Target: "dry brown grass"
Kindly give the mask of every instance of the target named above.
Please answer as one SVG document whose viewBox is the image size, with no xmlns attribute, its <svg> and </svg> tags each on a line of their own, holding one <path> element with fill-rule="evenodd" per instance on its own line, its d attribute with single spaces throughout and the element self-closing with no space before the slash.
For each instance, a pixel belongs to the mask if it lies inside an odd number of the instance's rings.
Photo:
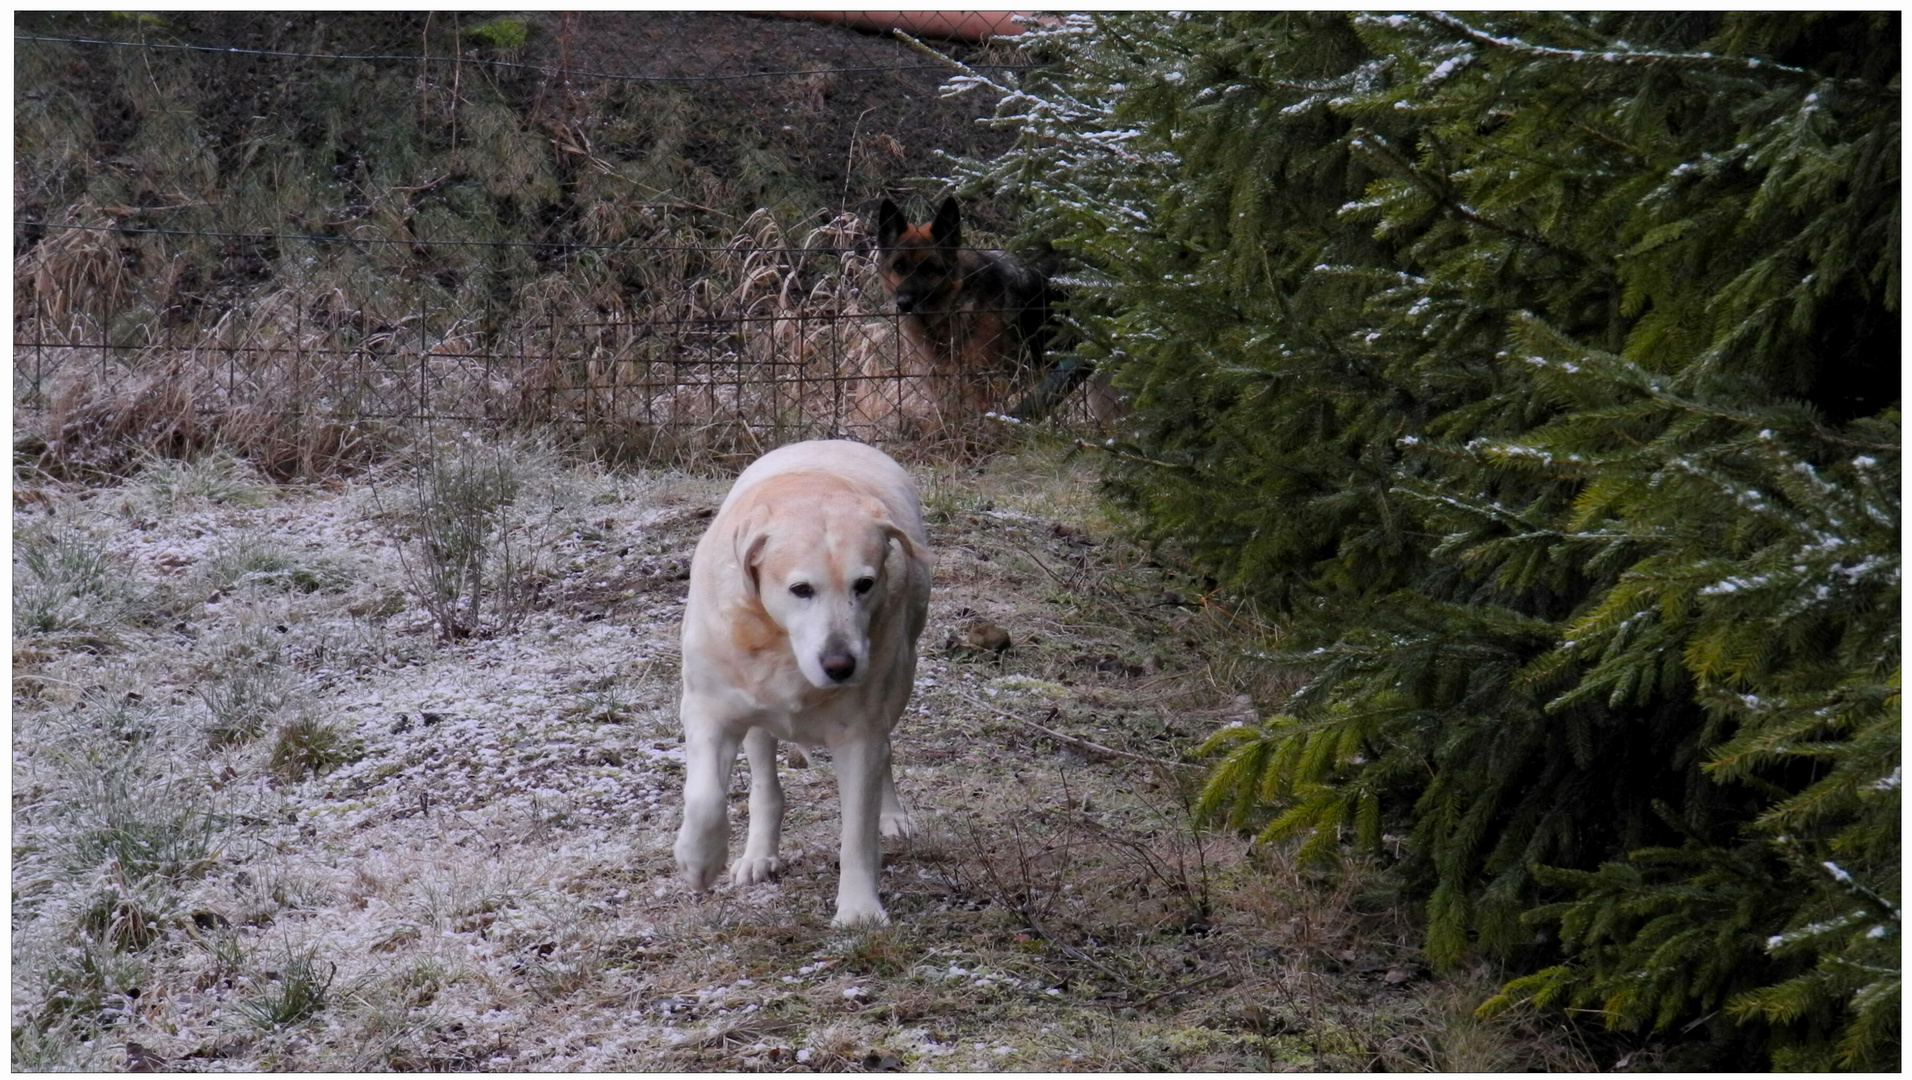
<svg viewBox="0 0 1912 1080">
<path fill-rule="evenodd" d="M 381 425 L 356 423 L 312 409 L 288 386 L 288 365 L 270 358 L 244 378 L 220 383 L 216 373 L 184 356 L 164 366 L 151 356 L 148 363 L 120 371 L 82 370 L 59 381 L 38 438 L 16 444 L 39 449 L 38 467 L 47 474 L 67 478 L 126 474 L 148 457 L 189 458 L 219 446 L 250 459 L 263 473 L 276 480 L 333 475 L 363 466 L 384 450 L 395 436 Z"/>
<path fill-rule="evenodd" d="M 134 277 L 129 268 L 129 246 L 120 234 L 108 231 L 114 219 L 88 198 L 67 209 L 60 222 L 48 225 L 50 235 L 14 260 L 15 312 L 29 314 L 37 339 L 51 343 L 78 343 L 90 337 L 89 314 L 122 307 L 134 291 Z"/>
<path fill-rule="evenodd" d="M 884 304 L 863 222 L 843 213 L 793 238 L 765 211 L 716 242 L 662 221 L 651 242 L 673 233 L 677 244 L 655 246 L 642 289 L 615 287 L 600 275 L 548 275 L 518 297 L 506 324 L 466 318 L 433 328 L 390 296 L 358 295 L 338 281 L 280 285 L 222 313 L 202 330 L 173 330 L 107 350 L 47 343 L 98 341 L 125 317 L 90 319 L 83 312 L 130 301 L 116 267 L 113 233 L 72 232 L 36 247 L 15 276 L 30 313 L 19 365 L 34 370 L 51 403 L 44 413 L 16 411 L 21 427 L 44 442 L 43 468 L 55 474 L 119 472 L 139 455 L 185 456 L 219 445 L 243 453 L 274 478 L 324 475 L 359 467 L 388 447 L 396 429 L 418 420 L 578 431 L 626 456 L 665 461 L 757 454 L 798 437 L 843 437 L 907 446 L 922 455 L 967 455 L 1002 441 L 979 414 L 1005 404 L 1011 388 L 934 368 L 911 347 Z"/>
</svg>

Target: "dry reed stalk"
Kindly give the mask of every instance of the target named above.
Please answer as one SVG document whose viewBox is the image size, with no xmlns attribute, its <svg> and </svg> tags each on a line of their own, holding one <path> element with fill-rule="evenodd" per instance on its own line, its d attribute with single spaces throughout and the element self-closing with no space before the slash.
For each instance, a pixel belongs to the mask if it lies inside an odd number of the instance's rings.
<svg viewBox="0 0 1912 1080">
<path fill-rule="evenodd" d="M 39 466 L 50 474 L 124 473 L 135 459 L 146 453 L 185 458 L 211 445 L 213 434 L 201 414 L 196 400 L 204 391 L 189 369 L 176 365 L 170 368 L 150 367 L 111 383 L 94 375 L 63 380 L 54 391 L 45 432 L 46 447 Z"/>
<path fill-rule="evenodd" d="M 47 343 L 80 344 L 99 332 L 90 325 L 92 316 L 116 310 L 126 304 L 133 287 L 127 264 L 130 248 L 121 235 L 106 230 L 114 221 L 89 199 L 83 199 L 69 209 L 60 223 L 47 225 L 48 235 L 15 260 L 15 313 L 31 313 L 37 339 Z"/>
</svg>

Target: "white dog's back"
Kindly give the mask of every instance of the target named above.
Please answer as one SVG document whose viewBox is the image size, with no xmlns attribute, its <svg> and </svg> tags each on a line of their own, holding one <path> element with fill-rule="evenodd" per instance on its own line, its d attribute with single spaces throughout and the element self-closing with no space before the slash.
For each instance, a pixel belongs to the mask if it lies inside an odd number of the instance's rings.
<svg viewBox="0 0 1912 1080">
<path fill-rule="evenodd" d="M 800 472 L 821 472 L 852 482 L 883 499 L 893 515 L 894 522 L 921 541 L 924 535 L 919 496 L 913 480 L 897 462 L 881 451 L 867 445 L 846 440 L 818 440 L 792 444 L 773 450 L 751 464 L 737 479 L 720 508 L 719 514 L 763 481 L 777 475 Z"/>
</svg>

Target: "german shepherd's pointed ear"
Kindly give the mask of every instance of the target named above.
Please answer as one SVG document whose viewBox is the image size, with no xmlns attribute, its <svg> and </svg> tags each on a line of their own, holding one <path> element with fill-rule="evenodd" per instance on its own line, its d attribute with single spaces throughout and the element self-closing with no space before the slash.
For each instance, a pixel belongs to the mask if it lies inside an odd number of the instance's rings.
<svg viewBox="0 0 1912 1080">
<path fill-rule="evenodd" d="M 961 214 L 959 202 L 953 195 L 946 198 L 939 208 L 930 228 L 931 237 L 939 247 L 954 249 L 961 245 Z"/>
<path fill-rule="evenodd" d="M 889 248 L 894 246 L 895 242 L 908 227 L 907 219 L 901 210 L 887 197 L 882 200 L 877 213 L 877 243 L 880 248 Z"/>
</svg>

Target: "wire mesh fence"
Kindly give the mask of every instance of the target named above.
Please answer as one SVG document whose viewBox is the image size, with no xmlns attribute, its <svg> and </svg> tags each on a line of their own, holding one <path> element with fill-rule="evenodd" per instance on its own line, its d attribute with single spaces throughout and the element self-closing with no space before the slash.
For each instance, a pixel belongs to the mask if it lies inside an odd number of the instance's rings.
<svg viewBox="0 0 1912 1080">
<path fill-rule="evenodd" d="M 1039 375 L 1040 359 L 1006 346 L 939 351 L 896 315 L 880 276 L 870 202 L 895 182 L 895 135 L 855 118 L 836 174 L 816 178 L 839 205 L 822 213 L 763 207 L 747 214 L 749 172 L 736 161 L 697 167 L 694 135 L 710 115 L 630 115 L 629 110 L 711 108 L 702 97 L 653 96 L 695 78 L 775 83 L 795 110 L 825 77 L 841 80 L 884 63 L 737 72 L 733 58 L 690 49 L 659 49 L 641 33 L 592 35 L 562 23 L 544 53 L 415 55 L 269 48 L 273 40 L 130 41 L 46 33 L 17 35 L 22 158 L 16 181 L 14 367 L 15 431 L 36 432 L 52 462 L 111 469 L 127 445 L 174 454 L 217 443 L 239 444 L 274 475 L 311 474 L 374 451 L 382 430 L 412 423 L 562 425 L 649 456 L 759 451 L 798 438 L 833 436 L 940 447 L 983 438 L 982 412 L 1003 409 Z M 158 104 L 170 89 L 190 99 L 207 63 L 242 64 L 253 98 L 285 97 L 287 119 L 220 120 L 215 99 L 185 110 Z M 58 171 L 76 167 L 49 149 L 69 127 L 101 140 L 115 98 L 141 92 L 118 150 L 136 164 L 75 184 Z M 136 55 L 65 98 L 36 84 L 71 82 L 72 63 Z M 923 56 L 891 48 L 885 77 L 940 78 Z M 330 155 L 331 187 L 301 196 L 297 171 L 325 165 L 307 143 Z M 301 104 L 316 65 L 335 74 L 331 95 Z M 322 138 L 296 130 L 301 110 L 341 127 Z M 408 139 L 423 148 L 400 169 L 377 160 Z M 453 69 L 503 64 L 504 83 Z M 197 192 L 173 159 L 197 155 Z M 526 225 L 523 204 L 542 200 L 545 219 Z M 1009 315 L 972 302 L 966 319 Z M 259 159 L 276 151 L 287 158 L 274 174 Z M 803 32 L 851 37 L 841 30 L 803 23 Z M 872 83 L 879 98 L 910 97 Z"/>
<path fill-rule="evenodd" d="M 515 304 L 446 305 L 440 289 L 403 275 L 370 279 L 365 295 L 282 271 L 274 290 L 203 320 L 171 317 L 166 293 L 140 298 L 118 280 L 128 263 L 169 262 L 170 239 L 269 245 L 281 265 L 324 265 L 336 239 L 280 236 L 173 237 L 97 228 L 56 229 L 15 271 L 28 286 L 14 323 L 16 427 L 41 429 L 55 449 L 77 454 L 127 435 L 152 448 L 181 452 L 221 439 L 257 448 L 276 473 L 312 470 L 325 458 L 345 455 L 377 426 L 421 422 L 566 425 L 636 443 L 647 453 L 747 451 L 812 436 L 937 443 L 974 439 L 984 411 L 1003 410 L 1036 373 L 1006 349 L 976 367 L 953 367 L 910 340 L 878 280 L 861 219 L 846 215 L 808 235 L 809 247 L 784 247 L 767 215 L 721 250 L 625 246 L 598 253 L 655 264 L 698 254 L 704 270 L 604 304 L 564 292 Z"/>
</svg>

